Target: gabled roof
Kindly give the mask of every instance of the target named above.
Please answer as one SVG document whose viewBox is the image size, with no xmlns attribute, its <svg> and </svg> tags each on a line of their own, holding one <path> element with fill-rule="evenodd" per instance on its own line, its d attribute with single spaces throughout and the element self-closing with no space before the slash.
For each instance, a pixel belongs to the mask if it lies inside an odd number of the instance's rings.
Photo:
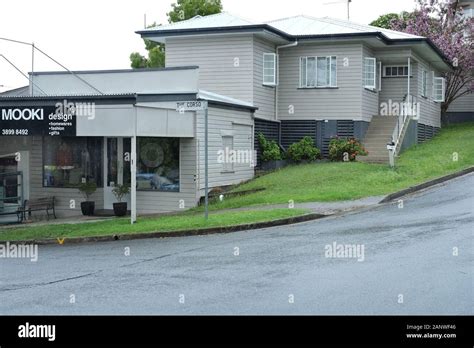
<svg viewBox="0 0 474 348">
<path fill-rule="evenodd" d="M 324 18 L 316 18 L 304 15 L 297 16 L 266 22 L 271 26 L 293 36 L 306 36 L 344 34 L 365 33 L 375 33 L 380 32 L 390 39 L 399 39 L 422 38 L 422 37 L 395 31 L 367 25 L 363 25 L 350 21 L 326 17 Z"/>
</svg>

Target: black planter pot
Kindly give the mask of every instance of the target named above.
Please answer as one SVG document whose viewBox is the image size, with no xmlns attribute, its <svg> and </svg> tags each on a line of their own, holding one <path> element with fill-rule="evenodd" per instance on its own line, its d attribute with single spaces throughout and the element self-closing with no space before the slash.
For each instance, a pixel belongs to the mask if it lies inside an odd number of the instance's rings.
<svg viewBox="0 0 474 348">
<path fill-rule="evenodd" d="M 81 202 L 81 210 L 83 215 L 86 216 L 93 216 L 94 214 L 95 206 L 95 202 L 91 201 Z"/>
<path fill-rule="evenodd" d="M 127 213 L 127 202 L 122 202 L 118 203 L 113 203 L 113 208 L 115 216 L 120 217 L 125 216 Z"/>
<path fill-rule="evenodd" d="M 275 160 L 271 161 L 263 162 L 261 166 L 262 170 L 267 171 L 276 170 L 284 167 L 287 165 L 287 161 L 285 160 Z"/>
</svg>

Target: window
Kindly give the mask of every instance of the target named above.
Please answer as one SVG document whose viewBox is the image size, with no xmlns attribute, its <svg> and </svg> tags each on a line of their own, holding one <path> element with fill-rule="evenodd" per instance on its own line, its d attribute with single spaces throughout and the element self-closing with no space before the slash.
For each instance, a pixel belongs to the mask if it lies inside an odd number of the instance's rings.
<svg viewBox="0 0 474 348">
<path fill-rule="evenodd" d="M 365 59 L 364 57 L 363 74 L 363 84 L 364 88 L 373 89 L 377 88 L 376 87 L 376 59 L 367 57 Z"/>
<path fill-rule="evenodd" d="M 422 70 L 421 87 L 422 90 L 421 93 L 422 96 L 427 97 L 427 74 L 426 70 Z"/>
<path fill-rule="evenodd" d="M 326 87 L 337 87 L 337 60 L 336 56 L 329 56 L 325 57 L 300 57 L 300 87 L 303 88 Z"/>
<path fill-rule="evenodd" d="M 223 136 L 222 138 L 224 155 L 225 154 L 230 154 L 232 153 L 234 144 L 233 143 L 234 141 L 233 136 Z M 223 172 L 233 172 L 234 170 L 234 164 L 230 159 L 233 157 L 229 155 L 225 155 L 225 159 L 223 162 Z"/>
<path fill-rule="evenodd" d="M 445 100 L 445 79 L 441 77 L 433 77 L 433 100 L 436 102 L 444 102 Z"/>
<path fill-rule="evenodd" d="M 68 137 L 43 137 L 43 187 L 76 188 L 84 181 L 96 183 L 98 187 L 102 186 L 102 138 Z"/>
<path fill-rule="evenodd" d="M 273 53 L 264 53 L 263 58 L 263 84 L 265 85 L 276 86 L 277 84 L 277 55 Z"/>
<path fill-rule="evenodd" d="M 384 66 L 384 77 L 407 77 L 408 75 L 408 67 L 407 65 L 405 66 Z"/>
<path fill-rule="evenodd" d="M 137 190 L 149 190 L 164 191 L 179 192 L 180 188 L 180 170 L 179 163 L 180 145 L 179 138 L 143 138 L 138 138 L 137 155 Z"/>
</svg>

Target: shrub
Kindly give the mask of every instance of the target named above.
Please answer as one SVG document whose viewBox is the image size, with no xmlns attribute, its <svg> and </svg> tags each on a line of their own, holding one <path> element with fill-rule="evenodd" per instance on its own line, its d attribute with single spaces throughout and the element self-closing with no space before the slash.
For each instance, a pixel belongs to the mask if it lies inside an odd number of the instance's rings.
<svg viewBox="0 0 474 348">
<path fill-rule="evenodd" d="M 86 201 L 90 201 L 90 198 L 93 193 L 97 190 L 97 186 L 96 183 L 92 182 L 84 182 L 86 183 L 81 183 L 78 188 L 81 193 Z"/>
<path fill-rule="evenodd" d="M 344 154 L 348 153 L 347 154 L 347 161 L 355 161 L 357 156 L 364 156 L 368 154 L 368 153 L 362 145 L 357 139 L 353 138 L 340 138 L 336 137 L 331 140 L 329 146 L 329 158 L 333 161 L 344 161 Z"/>
<path fill-rule="evenodd" d="M 313 138 L 306 136 L 301 140 L 297 143 L 292 144 L 288 149 L 287 156 L 292 160 L 296 162 L 300 162 L 304 160 L 313 161 L 320 157 L 320 150 L 314 146 Z"/>
<path fill-rule="evenodd" d="M 279 145 L 273 140 L 267 140 L 263 134 L 259 133 L 257 137 L 260 144 L 261 151 L 262 153 L 261 158 L 262 156 L 262 161 L 266 162 L 271 161 L 282 160 L 282 154 Z"/>
<path fill-rule="evenodd" d="M 126 185 L 124 185 L 116 184 L 112 190 L 112 192 L 115 196 L 117 198 L 118 202 L 122 202 L 122 197 L 130 193 L 130 186 Z"/>
</svg>

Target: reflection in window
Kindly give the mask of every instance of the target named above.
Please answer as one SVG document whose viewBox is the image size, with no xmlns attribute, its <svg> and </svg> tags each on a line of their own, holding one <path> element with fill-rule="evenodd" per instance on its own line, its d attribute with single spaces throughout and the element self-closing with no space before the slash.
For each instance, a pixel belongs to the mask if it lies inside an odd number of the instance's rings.
<svg viewBox="0 0 474 348">
<path fill-rule="evenodd" d="M 137 155 L 138 159 L 137 168 L 137 189 L 146 190 L 168 191 L 179 192 L 179 138 L 138 138 Z"/>
<path fill-rule="evenodd" d="M 88 182 L 95 182 L 98 186 L 102 186 L 102 138 L 64 137 L 43 137 L 43 185 L 46 187 L 77 187 L 85 180 Z"/>
</svg>

